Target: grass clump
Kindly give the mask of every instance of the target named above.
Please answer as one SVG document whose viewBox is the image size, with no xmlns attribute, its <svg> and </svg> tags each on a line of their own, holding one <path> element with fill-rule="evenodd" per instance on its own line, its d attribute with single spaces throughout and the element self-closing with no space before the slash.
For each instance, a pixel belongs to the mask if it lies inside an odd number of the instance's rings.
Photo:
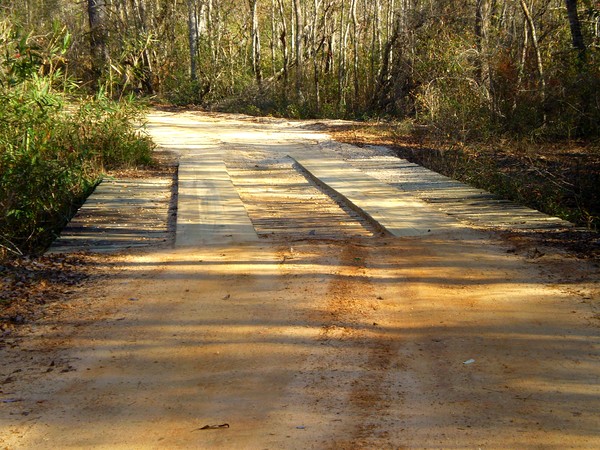
<svg viewBox="0 0 600 450">
<path fill-rule="evenodd" d="M 140 135 L 133 124 L 140 119 L 142 110 L 131 98 L 117 103 L 109 99 L 102 91 L 92 97 L 81 94 L 77 84 L 67 76 L 64 56 L 70 43 L 69 34 L 57 28 L 52 35 L 34 38 L 30 35 L 23 35 L 7 23 L 0 23 L 0 258 L 10 253 L 23 254 L 37 253 L 46 248 L 79 205 L 99 181 L 104 170 L 146 164 L 151 161 L 151 144 L 149 139 Z"/>
</svg>

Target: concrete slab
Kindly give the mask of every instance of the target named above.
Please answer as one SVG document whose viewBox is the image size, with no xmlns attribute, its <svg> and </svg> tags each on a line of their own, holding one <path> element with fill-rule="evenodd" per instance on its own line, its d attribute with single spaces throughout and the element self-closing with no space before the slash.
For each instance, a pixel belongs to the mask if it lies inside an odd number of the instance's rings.
<svg viewBox="0 0 600 450">
<path fill-rule="evenodd" d="M 334 154 L 326 150 L 317 152 L 303 151 L 294 152 L 291 156 L 302 169 L 312 176 L 315 182 L 333 190 L 341 196 L 355 208 L 360 210 L 373 221 L 379 224 L 383 230 L 395 236 L 416 236 L 445 231 L 459 226 L 459 222 L 445 214 L 441 213 L 423 201 L 371 177 L 342 160 Z"/>
</svg>

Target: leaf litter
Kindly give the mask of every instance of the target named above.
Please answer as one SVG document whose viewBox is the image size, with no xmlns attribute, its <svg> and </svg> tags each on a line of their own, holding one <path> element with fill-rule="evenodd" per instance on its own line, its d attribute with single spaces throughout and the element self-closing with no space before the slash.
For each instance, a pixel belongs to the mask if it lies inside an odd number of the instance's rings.
<svg viewBox="0 0 600 450">
<path fill-rule="evenodd" d="M 19 257 L 0 261 L 0 337 L 9 334 L 14 327 L 28 323 L 40 318 L 47 305 L 66 300 L 75 292 L 75 288 L 91 277 L 95 265 L 91 256 L 83 254 L 54 254 L 36 257 Z"/>
</svg>

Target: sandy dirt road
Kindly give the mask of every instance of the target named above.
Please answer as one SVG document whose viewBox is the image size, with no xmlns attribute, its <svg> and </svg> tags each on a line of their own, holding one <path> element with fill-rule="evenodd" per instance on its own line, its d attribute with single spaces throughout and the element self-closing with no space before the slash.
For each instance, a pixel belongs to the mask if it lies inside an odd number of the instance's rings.
<svg viewBox="0 0 600 450">
<path fill-rule="evenodd" d="M 143 252 L 117 257 L 119 268 L 101 282 L 85 288 L 65 311 L 36 325 L 27 340 L 0 349 L 3 360 L 0 412 L 0 448 L 221 448 L 225 449 L 484 448 L 600 448 L 600 383 L 597 266 L 555 254 L 528 258 L 490 232 L 463 225 L 448 232 L 399 238 L 382 236 L 300 176 L 286 156 L 288 147 L 308 142 L 298 129 L 288 129 L 284 121 L 266 124 L 187 115 L 184 120 L 202 122 L 203 144 L 181 143 L 225 162 L 259 238 L 251 243 L 219 238 L 201 245 Z M 181 122 L 174 122 L 168 130 L 171 148 L 177 148 L 176 134 L 186 132 Z M 229 425 L 203 431 L 203 425 Z"/>
</svg>

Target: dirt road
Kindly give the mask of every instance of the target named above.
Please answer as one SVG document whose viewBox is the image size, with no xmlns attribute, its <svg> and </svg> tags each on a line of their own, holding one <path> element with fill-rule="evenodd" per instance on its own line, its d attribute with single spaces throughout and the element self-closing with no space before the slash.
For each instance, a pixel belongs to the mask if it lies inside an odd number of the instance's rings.
<svg viewBox="0 0 600 450">
<path fill-rule="evenodd" d="M 119 267 L 111 276 L 84 288 L 62 311 L 31 327 L 29 337 L 0 348 L 2 360 L 0 403 L 0 448 L 222 448 L 226 449 L 307 448 L 600 448 L 600 386 L 598 300 L 598 266 L 557 254 L 523 253 L 493 233 L 461 223 L 449 231 L 404 237 L 382 236 L 378 229 L 309 181 L 286 155 L 309 138 L 298 128 L 276 120 L 266 124 L 215 117 L 164 114 L 158 139 L 172 148 L 223 161 L 258 239 L 235 239 L 235 228 L 203 227 L 215 238 L 193 246 L 195 227 L 182 227 L 186 245 L 116 257 Z M 193 126 L 197 142 L 192 142 L 184 121 Z M 215 429 L 201 427 L 229 424 Z"/>
</svg>

